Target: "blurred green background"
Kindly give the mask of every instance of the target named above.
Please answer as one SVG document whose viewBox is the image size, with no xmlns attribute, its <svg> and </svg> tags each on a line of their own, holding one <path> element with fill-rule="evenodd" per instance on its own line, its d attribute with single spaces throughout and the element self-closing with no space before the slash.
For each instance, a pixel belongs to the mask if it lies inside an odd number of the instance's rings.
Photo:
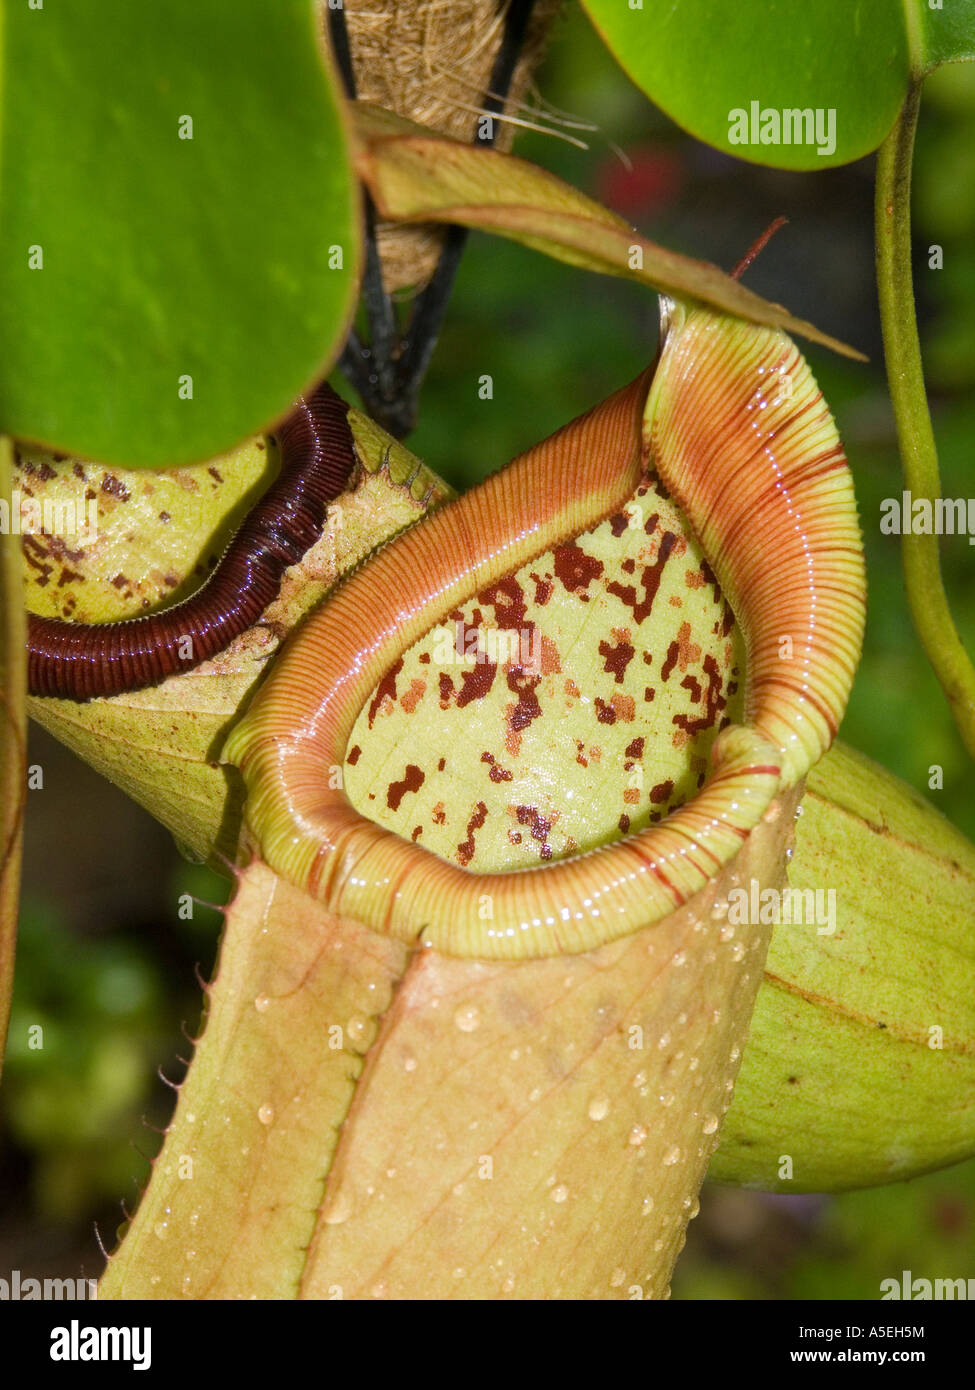
<svg viewBox="0 0 975 1390">
<path fill-rule="evenodd" d="M 211 973 L 221 918 L 201 900 L 223 901 L 226 881 L 179 858 L 165 832 L 144 812 L 35 728 L 29 762 L 42 766 L 44 786 L 29 798 L 21 929 L 11 1042 L 0 1105 L 0 1268 L 41 1277 L 100 1273 L 95 1224 L 110 1250 L 125 1202 L 132 1210 L 174 1099 L 155 1071 L 179 1081 L 200 1016 L 200 984 Z M 689 139 L 633 88 L 570 6 L 536 81 L 543 100 L 592 130 L 547 123 L 586 144 L 584 150 L 551 134 L 523 133 L 515 149 L 601 199 L 660 242 L 730 269 L 769 221 L 784 213 L 790 220 L 747 274 L 751 287 L 871 355 L 866 367 L 802 345 L 837 418 L 854 473 L 866 543 L 870 592 L 865 653 L 842 736 L 922 791 L 970 836 L 975 836 L 971 768 L 910 623 L 903 592 L 897 539 L 879 534 L 880 503 L 903 487 L 883 372 L 873 273 L 871 160 L 824 173 L 788 174 L 734 161 Z M 656 350 L 656 299 L 633 285 L 575 271 L 507 242 L 475 234 L 470 240 L 421 404 L 421 422 L 408 444 L 461 488 L 482 477 L 636 375 Z M 838 1197 L 778 1196 L 707 1187 L 674 1280 L 674 1297 L 696 1299 L 877 1298 L 881 1280 L 909 1268 L 917 1278 L 968 1277 L 975 1229 L 975 1162 L 907 1183 Z M 938 72 L 926 85 L 916 160 L 915 236 L 918 306 L 945 496 L 969 497 L 975 483 L 975 64 Z M 946 582 L 963 638 L 975 652 L 975 548 L 956 536 L 942 542 Z M 27 1023 L 45 1026 L 44 1049 L 27 1050 Z M 928 269 L 928 247 L 942 246 L 944 269 Z M 943 768 L 943 790 L 927 792 L 932 766 Z M 493 400 L 479 400 L 478 379 L 493 377 Z"/>
</svg>

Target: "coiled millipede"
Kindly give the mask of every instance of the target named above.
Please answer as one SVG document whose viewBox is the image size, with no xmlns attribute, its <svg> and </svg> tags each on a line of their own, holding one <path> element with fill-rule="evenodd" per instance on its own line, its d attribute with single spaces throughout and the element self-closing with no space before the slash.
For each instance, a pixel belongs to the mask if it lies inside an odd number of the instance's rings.
<svg viewBox="0 0 975 1390">
<path fill-rule="evenodd" d="M 832 417 L 802 355 L 784 333 L 664 300 L 661 356 L 652 370 L 381 550 L 335 592 L 285 648 L 243 720 L 232 732 L 223 756 L 242 770 L 248 789 L 246 813 L 250 839 L 268 864 L 334 912 L 400 938 L 462 956 L 515 958 L 588 950 L 659 920 L 693 897 L 734 857 L 781 789 L 793 786 L 832 742 L 845 706 L 863 638 L 865 578 L 852 482 Z M 384 673 L 420 636 L 493 580 L 608 516 L 631 496 L 649 466 L 682 509 L 743 630 L 746 658 L 745 723 L 726 728 L 713 744 L 709 776 L 699 793 L 656 825 L 571 859 L 503 874 L 470 873 L 364 818 L 330 782 L 329 769 L 341 764 L 358 711 Z"/>
<path fill-rule="evenodd" d="M 278 593 L 285 570 L 297 562 L 320 537 L 329 504 L 345 489 L 356 463 L 345 402 L 325 382 L 299 401 L 277 431 L 282 455 L 279 475 L 246 516 L 205 584 L 182 602 L 156 613 L 112 623 L 67 622 L 32 614 L 28 616 L 28 687 L 32 695 L 64 697 L 79 701 L 141 689 L 200 665 L 253 625 Z"/>
</svg>

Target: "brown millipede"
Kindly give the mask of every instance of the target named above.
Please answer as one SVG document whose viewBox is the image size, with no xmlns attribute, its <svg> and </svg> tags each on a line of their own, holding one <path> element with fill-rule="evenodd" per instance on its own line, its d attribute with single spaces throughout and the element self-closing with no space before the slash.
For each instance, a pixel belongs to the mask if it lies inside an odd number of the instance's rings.
<svg viewBox="0 0 975 1390">
<path fill-rule="evenodd" d="M 280 474 L 243 521 L 205 584 L 181 603 L 159 613 L 103 624 L 74 623 L 30 614 L 28 620 L 28 688 L 33 695 L 85 700 L 141 689 L 196 666 L 222 650 L 234 638 L 253 625 L 278 592 L 285 569 L 297 562 L 321 535 L 329 503 L 346 488 L 356 461 L 346 402 L 324 382 L 297 403 L 277 432 L 281 453 Z"/>
</svg>

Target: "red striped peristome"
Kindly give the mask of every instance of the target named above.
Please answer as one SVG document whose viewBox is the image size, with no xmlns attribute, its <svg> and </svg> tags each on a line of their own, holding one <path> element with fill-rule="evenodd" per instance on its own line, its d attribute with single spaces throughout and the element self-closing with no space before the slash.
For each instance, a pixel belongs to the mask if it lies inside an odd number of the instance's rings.
<svg viewBox="0 0 975 1390">
<path fill-rule="evenodd" d="M 865 570 L 852 479 L 833 419 L 805 360 L 788 336 L 664 301 L 666 343 L 646 406 L 643 432 L 659 474 L 690 523 L 743 632 L 746 652 L 746 722 L 760 730 L 781 753 L 784 786 L 794 785 L 831 744 L 844 711 L 860 653 L 865 617 Z"/>
<path fill-rule="evenodd" d="M 278 476 L 246 516 L 207 581 L 183 601 L 159 612 L 111 623 L 89 624 L 28 615 L 28 687 L 31 694 L 83 701 L 153 686 L 171 675 L 187 672 L 218 653 L 254 623 L 277 596 L 285 569 L 297 562 L 321 535 L 329 505 L 346 487 L 356 462 L 346 403 L 324 382 L 297 403 L 277 431 L 282 462 Z"/>
<path fill-rule="evenodd" d="M 517 958 L 588 950 L 660 920 L 715 882 L 784 788 L 793 784 L 828 742 L 845 706 L 863 622 L 863 574 L 852 487 L 831 417 L 803 360 L 785 334 L 696 310 L 686 312 L 665 303 L 665 334 L 658 366 L 381 550 L 331 596 L 282 652 L 246 716 L 232 733 L 224 757 L 241 768 L 248 788 L 248 835 L 266 862 L 334 912 L 409 941 L 460 956 Z M 647 469 L 654 469 L 684 511 L 747 636 L 746 724 L 725 728 L 713 745 L 709 777 L 699 793 L 661 822 L 615 843 L 561 862 L 503 874 L 470 873 L 364 818 L 330 782 L 330 769 L 342 765 L 355 717 L 385 671 L 424 633 L 484 586 L 609 515 L 631 496 Z M 772 399 L 766 382 L 781 365 L 790 377 L 789 403 Z M 791 666 L 781 636 L 795 636 Z"/>
</svg>

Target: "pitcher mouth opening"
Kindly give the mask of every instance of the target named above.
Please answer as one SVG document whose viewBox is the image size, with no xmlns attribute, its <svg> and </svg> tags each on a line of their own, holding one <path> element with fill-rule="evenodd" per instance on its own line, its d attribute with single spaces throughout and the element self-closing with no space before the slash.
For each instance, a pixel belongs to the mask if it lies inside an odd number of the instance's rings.
<svg viewBox="0 0 975 1390">
<path fill-rule="evenodd" d="M 242 768 L 248 787 L 247 823 L 258 851 L 272 866 L 342 916 L 452 955 L 516 958 L 587 950 L 661 920 L 706 888 L 731 861 L 782 790 L 794 787 L 835 736 L 859 654 L 864 608 L 863 562 L 851 480 L 832 419 L 799 351 L 784 334 L 665 300 L 661 352 L 655 368 L 378 552 L 321 607 L 280 657 L 267 683 L 228 743 L 226 757 Z M 734 613 L 746 646 L 744 718 L 715 739 L 706 779 L 698 792 L 659 823 L 573 858 L 507 873 L 473 873 L 373 822 L 353 809 L 342 787 L 322 789 L 327 769 L 343 765 L 355 719 L 391 665 L 466 599 L 621 508 L 640 484 L 647 458 L 683 514 Z"/>
</svg>

